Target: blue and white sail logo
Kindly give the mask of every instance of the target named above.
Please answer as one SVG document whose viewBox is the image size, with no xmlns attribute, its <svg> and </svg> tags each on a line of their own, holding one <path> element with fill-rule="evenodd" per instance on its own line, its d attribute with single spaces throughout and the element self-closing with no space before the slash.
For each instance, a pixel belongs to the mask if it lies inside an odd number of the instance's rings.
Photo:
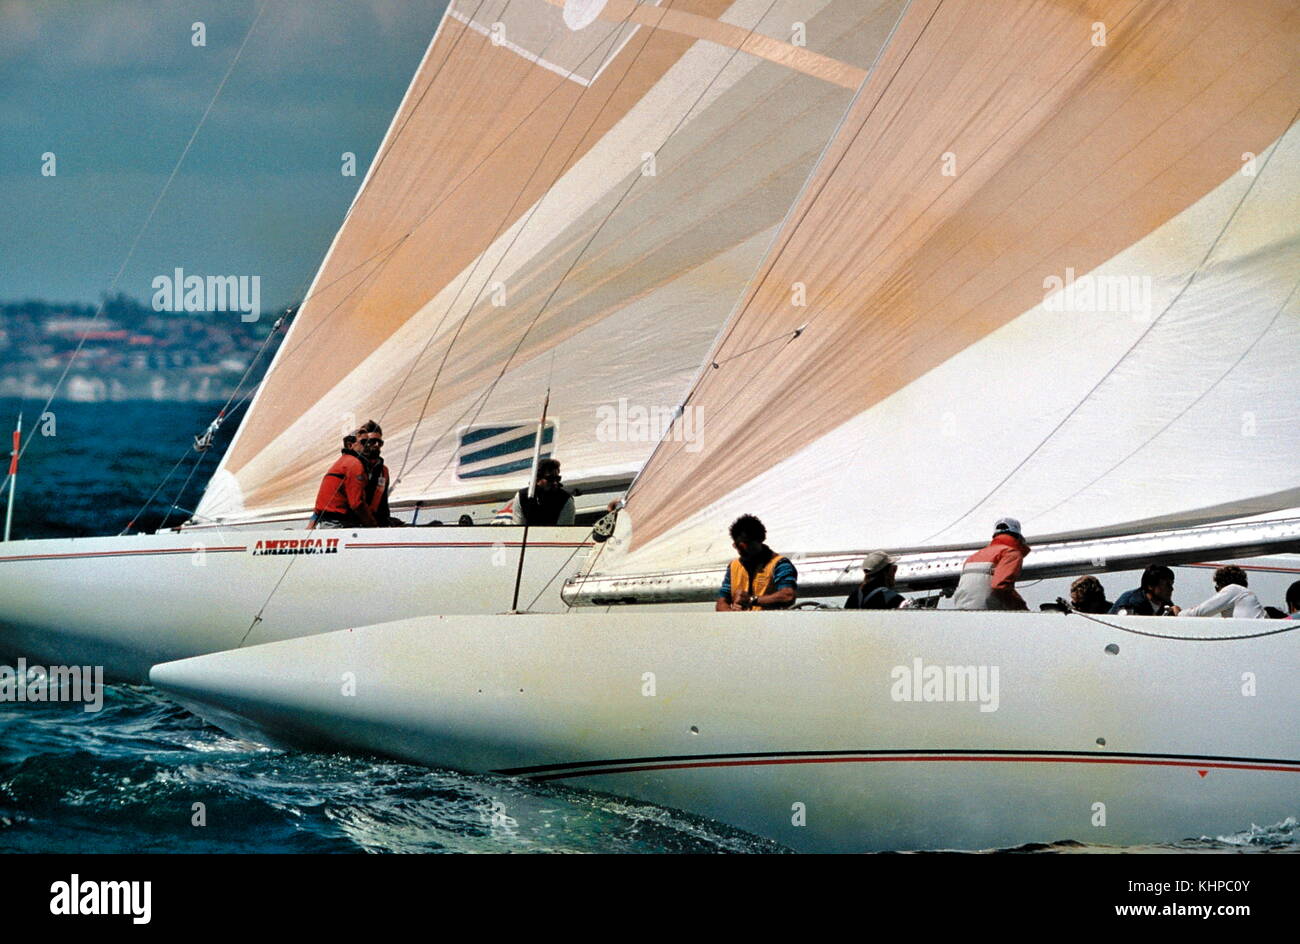
<svg viewBox="0 0 1300 944">
<path fill-rule="evenodd" d="M 537 433 L 536 423 L 527 425 L 470 427 L 461 432 L 456 459 L 456 475 L 458 479 L 471 479 L 515 473 L 531 469 Z M 541 458 L 549 458 L 553 451 L 555 428 L 549 421 L 543 430 Z"/>
</svg>

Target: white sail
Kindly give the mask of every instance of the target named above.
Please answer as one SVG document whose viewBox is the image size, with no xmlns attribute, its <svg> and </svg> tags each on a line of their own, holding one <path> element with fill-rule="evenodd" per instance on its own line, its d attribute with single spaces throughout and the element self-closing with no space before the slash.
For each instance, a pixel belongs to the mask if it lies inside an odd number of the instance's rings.
<svg viewBox="0 0 1300 944">
<path fill-rule="evenodd" d="M 649 454 L 729 312 L 734 308 L 901 13 L 904 0 L 690 0 L 668 3 L 454 0 L 445 16 L 352 208 L 198 512 L 204 519 L 248 520 L 311 508 L 320 475 L 344 430 L 370 417 L 383 423 L 395 502 L 499 497 L 519 487 L 519 468 L 465 459 L 465 435 L 502 436 L 533 421 L 548 385 L 555 426 L 552 448 L 570 484 L 630 479 Z"/>
<path fill-rule="evenodd" d="M 1295 3 L 1006 4 L 1015 14 L 989 19 L 986 3 L 912 3 L 733 321 L 689 400 L 703 434 L 696 450 L 671 431 L 634 484 L 617 533 L 594 567 L 599 574 L 655 574 L 720 563 L 732 555 L 727 525 L 742 512 L 760 515 L 775 549 L 798 556 L 856 549 L 958 546 L 985 540 L 1002 513 L 1018 516 L 1031 537 L 1087 537 L 1196 525 L 1299 505 L 1300 383 L 1300 129 L 1300 10 Z"/>
</svg>

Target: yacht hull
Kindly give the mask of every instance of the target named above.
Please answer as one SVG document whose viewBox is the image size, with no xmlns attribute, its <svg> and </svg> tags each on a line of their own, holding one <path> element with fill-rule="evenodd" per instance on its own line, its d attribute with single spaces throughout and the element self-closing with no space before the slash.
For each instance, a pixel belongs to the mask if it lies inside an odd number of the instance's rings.
<svg viewBox="0 0 1300 944">
<path fill-rule="evenodd" d="M 463 527 L 356 530 L 189 532 L 80 539 L 21 541 L 0 545 L 0 651 L 35 664 L 103 665 L 107 677 L 142 682 L 153 664 L 226 649 L 431 612 L 501 613 L 510 610 L 524 529 L 517 527 L 467 528 Z M 587 528 L 530 528 L 520 593 L 520 607 L 560 610 L 559 585 L 583 562 Z"/>
<path fill-rule="evenodd" d="M 606 613 L 584 611 L 564 615 L 438 616 L 364 627 L 156 666 L 150 677 L 161 689 L 221 727 L 277 745 L 376 753 L 434 766 L 510 775 L 616 794 L 705 815 L 806 852 L 993 847 L 1063 840 L 1124 845 L 1228 834 L 1300 814 L 1299 636 L 1283 622 L 962 612 Z"/>
</svg>

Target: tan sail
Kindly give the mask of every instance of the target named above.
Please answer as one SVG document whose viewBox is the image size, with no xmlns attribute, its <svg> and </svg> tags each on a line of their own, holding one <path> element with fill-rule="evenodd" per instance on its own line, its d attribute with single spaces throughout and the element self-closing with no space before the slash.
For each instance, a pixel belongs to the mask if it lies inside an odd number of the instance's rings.
<svg viewBox="0 0 1300 944">
<path fill-rule="evenodd" d="M 1230 518 L 1300 505 L 1294 469 L 1300 454 L 1297 351 L 1300 347 L 1300 4 L 1278 0 L 1183 2 L 999 3 L 997 17 L 979 0 L 913 2 L 724 337 L 688 403 L 702 434 L 690 445 L 673 429 L 632 489 L 620 533 L 597 568 L 648 574 L 730 557 L 727 523 L 745 511 L 764 518 L 772 546 L 790 554 L 877 546 L 934 546 L 984 540 L 999 514 L 1018 515 L 1031 535 L 1109 533 Z"/>
<path fill-rule="evenodd" d="M 551 384 L 556 457 L 564 461 L 567 482 L 632 475 L 645 460 L 728 314 L 732 311 L 901 13 L 904 0 L 802 0 L 569 3 L 528 0 L 458 0 L 451 4 L 378 156 L 228 455 L 209 487 L 199 514 L 229 521 L 310 507 L 323 469 L 347 426 L 370 417 L 383 423 L 396 500 L 487 497 L 519 487 L 519 475 L 459 477 L 465 431 L 505 429 L 530 422 Z M 607 422 L 629 411 L 651 415 L 633 428 Z"/>
</svg>

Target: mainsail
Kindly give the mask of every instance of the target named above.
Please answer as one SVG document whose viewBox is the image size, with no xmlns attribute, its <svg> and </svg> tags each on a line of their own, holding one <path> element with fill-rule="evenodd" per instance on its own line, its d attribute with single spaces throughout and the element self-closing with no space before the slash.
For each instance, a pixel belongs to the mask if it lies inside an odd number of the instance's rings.
<svg viewBox="0 0 1300 944">
<path fill-rule="evenodd" d="M 1299 506 L 1300 402 L 1296 397 L 1300 339 L 1300 5 L 1293 0 L 1053 2 L 1034 0 L 913 0 L 686 402 L 703 413 L 702 448 L 691 450 L 670 433 L 648 462 L 593 573 L 666 575 L 731 557 L 728 523 L 747 511 L 765 520 L 771 545 L 784 553 L 818 555 L 872 547 L 933 548 L 985 541 L 997 516 L 1014 513 L 1038 537 L 1090 537 L 1225 520 Z"/>
<path fill-rule="evenodd" d="M 519 487 L 519 472 L 493 452 L 465 462 L 467 446 L 485 437 L 502 450 L 520 451 L 512 432 L 533 422 L 550 385 L 554 455 L 565 463 L 566 483 L 629 480 L 645 461 L 699 369 L 701 360 L 745 290 L 903 11 L 904 0 L 453 0 L 294 324 L 198 510 L 204 519 L 244 520 L 310 509 L 322 470 L 346 428 L 371 417 L 383 423 L 395 501 L 493 498 Z"/>
</svg>

